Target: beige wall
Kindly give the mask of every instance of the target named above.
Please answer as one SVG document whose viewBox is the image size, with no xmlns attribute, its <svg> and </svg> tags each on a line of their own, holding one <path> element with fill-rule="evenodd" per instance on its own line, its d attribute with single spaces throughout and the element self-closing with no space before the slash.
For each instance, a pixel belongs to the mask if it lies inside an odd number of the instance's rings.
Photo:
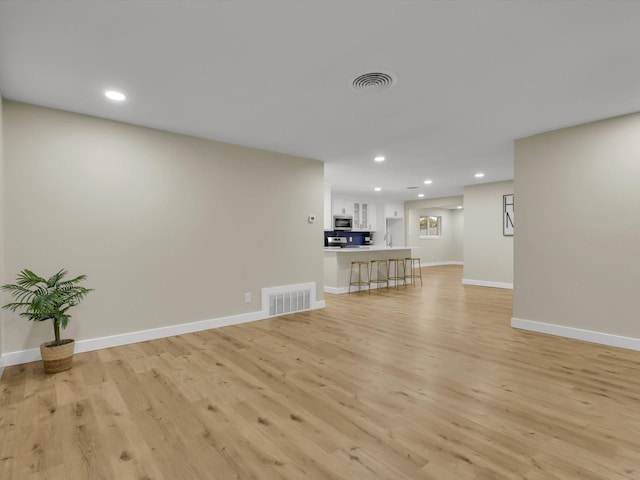
<svg viewBox="0 0 640 480">
<path fill-rule="evenodd" d="M 640 114 L 634 114 L 542 134 L 518 140 L 515 144 L 515 182 L 517 214 L 516 221 L 514 318 L 635 338 L 640 338 L 640 296 L 638 289 L 640 280 Z"/>
<path fill-rule="evenodd" d="M 513 287 L 513 237 L 503 236 L 502 223 L 503 195 L 514 193 L 513 181 L 503 181 L 476 185 L 464 186 L 464 267 L 463 282 L 467 283 L 509 288 Z M 515 203 L 518 208 L 516 214 L 516 235 L 520 235 L 519 224 L 519 200 L 516 194 Z"/>
<path fill-rule="evenodd" d="M 324 181 L 322 162 L 225 144 L 14 102 L 4 102 L 4 120 L 6 175 L 6 273 L 11 278 L 25 266 L 47 276 L 63 266 L 73 274 L 88 274 L 87 285 L 96 289 L 75 312 L 65 336 L 86 339 L 260 311 L 260 288 L 316 281 L 318 299 L 322 299 L 323 272 L 322 223 Z M 5 318 L 5 353 L 30 348 L 51 337 L 51 326 L 29 324 L 13 315 Z M 244 292 L 252 292 L 252 303 L 244 304 Z M 319 220 L 309 225 L 307 215 L 315 214 Z M 279 242 L 270 241 L 269 234 L 278 234 Z"/>
<path fill-rule="evenodd" d="M 456 262 L 464 262 L 464 209 L 456 209 L 454 210 L 450 210 L 450 214 L 451 228 L 453 233 L 451 249 L 453 253 L 452 256 Z"/>
<path fill-rule="evenodd" d="M 453 210 L 449 208 L 441 208 L 463 205 L 463 196 L 405 202 L 405 226 L 407 243 L 412 249 L 412 255 L 421 259 L 421 264 L 440 263 L 458 263 L 463 261 L 463 215 L 462 210 Z M 442 216 L 442 237 L 438 239 L 425 239 L 419 237 L 419 217 L 426 215 Z"/>
<path fill-rule="evenodd" d="M 0 93 L 0 285 L 7 283 L 5 279 L 4 232 L 4 207 L 5 203 L 4 194 L 4 154 L 3 131 L 3 103 L 2 96 Z M 4 351 L 4 318 L 6 314 L 6 311 L 0 309 L 0 375 L 1 377 L 4 365 L 2 356 Z M 1 294 L 0 299 L 2 299 Z"/>
</svg>

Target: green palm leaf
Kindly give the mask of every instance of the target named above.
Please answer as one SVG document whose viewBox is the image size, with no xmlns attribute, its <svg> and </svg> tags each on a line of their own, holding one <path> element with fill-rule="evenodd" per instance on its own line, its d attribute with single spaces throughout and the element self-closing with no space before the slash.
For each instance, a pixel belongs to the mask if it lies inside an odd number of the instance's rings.
<svg viewBox="0 0 640 480">
<path fill-rule="evenodd" d="M 4 285 L 0 288 L 14 297 L 15 301 L 4 305 L 3 308 L 12 311 L 25 310 L 18 315 L 32 321 L 38 321 L 53 320 L 56 343 L 60 341 L 60 327 L 66 328 L 70 316 L 66 313 L 68 309 L 80 303 L 89 292 L 94 290 L 78 285 L 87 278 L 85 274 L 68 280 L 63 280 L 67 273 L 66 269 L 62 269 L 47 279 L 37 275 L 30 270 L 24 269 L 17 276 L 16 283 Z"/>
</svg>

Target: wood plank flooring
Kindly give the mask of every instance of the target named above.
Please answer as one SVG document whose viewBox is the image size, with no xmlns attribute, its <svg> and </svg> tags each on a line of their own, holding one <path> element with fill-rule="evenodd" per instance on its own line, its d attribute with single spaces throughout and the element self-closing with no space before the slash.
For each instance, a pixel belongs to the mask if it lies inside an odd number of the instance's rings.
<svg viewBox="0 0 640 480">
<path fill-rule="evenodd" d="M 7 368 L 0 384 L 0 476 L 1 480 L 114 479 L 337 479 L 409 479 L 464 480 L 468 479 L 603 480 L 640 479 L 640 353 L 510 329 L 511 291 L 461 285 L 461 266 L 423 268 L 424 286 L 327 297 L 327 309 L 77 355 L 72 371 L 45 377 L 39 362 Z"/>
</svg>

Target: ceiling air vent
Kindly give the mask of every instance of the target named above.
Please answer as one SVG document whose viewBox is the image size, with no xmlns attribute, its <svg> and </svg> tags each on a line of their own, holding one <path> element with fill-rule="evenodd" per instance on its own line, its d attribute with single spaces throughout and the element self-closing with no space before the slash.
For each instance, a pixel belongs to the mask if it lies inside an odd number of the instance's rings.
<svg viewBox="0 0 640 480">
<path fill-rule="evenodd" d="M 351 89 L 356 91 L 369 90 L 382 90 L 391 88 L 395 83 L 395 76 L 389 73 L 381 72 L 370 72 L 358 76 L 351 82 L 350 87 Z"/>
</svg>

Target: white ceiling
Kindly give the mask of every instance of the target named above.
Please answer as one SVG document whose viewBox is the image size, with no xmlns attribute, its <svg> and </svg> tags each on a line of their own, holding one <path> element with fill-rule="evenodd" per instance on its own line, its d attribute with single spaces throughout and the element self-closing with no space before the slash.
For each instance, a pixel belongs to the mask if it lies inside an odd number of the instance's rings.
<svg viewBox="0 0 640 480">
<path fill-rule="evenodd" d="M 513 178 L 513 139 L 540 132 L 640 110 L 640 2 L 630 1 L 252 1 L 189 2 L 185 1 L 59 1 L 37 2 L 1 0 L 0 5 L 0 90 L 5 98 L 63 109 L 155 128 L 323 160 L 326 178 L 335 192 L 400 201 L 417 199 L 418 192 L 430 198 L 461 194 L 465 185 Z M 353 92 L 347 85 L 358 74 L 380 70 L 394 72 L 398 81 L 392 89 L 375 92 Z M 121 105 L 105 100 L 102 93 L 109 88 L 123 91 L 129 99 Z M 374 164 L 373 157 L 380 154 L 388 158 L 383 164 Z M 480 181 L 473 177 L 479 170 L 486 174 Z M 434 181 L 429 187 L 422 182 L 428 178 Z"/>
</svg>

